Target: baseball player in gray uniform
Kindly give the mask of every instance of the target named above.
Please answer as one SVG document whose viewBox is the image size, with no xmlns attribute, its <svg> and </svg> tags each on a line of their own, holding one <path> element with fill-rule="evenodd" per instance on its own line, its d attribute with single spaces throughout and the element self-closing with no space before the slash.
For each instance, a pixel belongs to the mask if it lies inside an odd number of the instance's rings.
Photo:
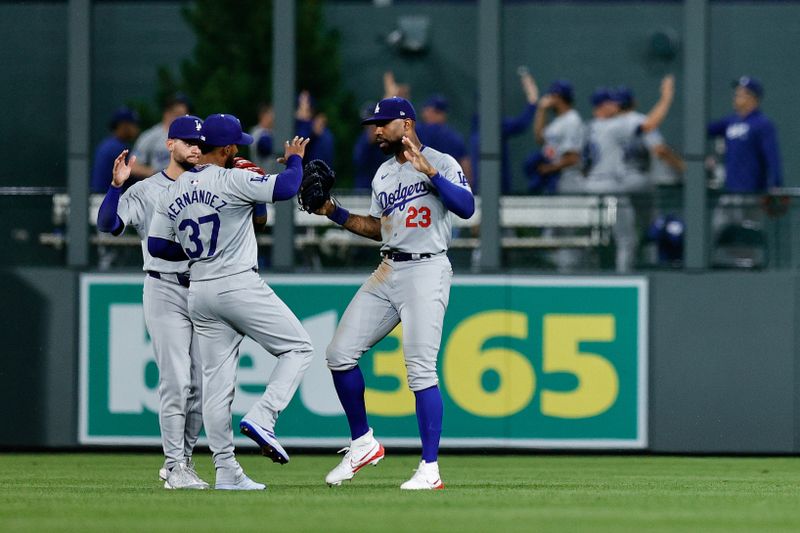
<svg viewBox="0 0 800 533">
<path fill-rule="evenodd" d="M 534 121 L 534 131 L 537 142 L 543 147 L 542 151 L 546 161 L 537 168 L 540 174 L 560 173 L 557 192 L 565 194 L 582 192 L 585 179 L 581 171 L 581 154 L 583 149 L 585 129 L 580 116 L 573 106 L 574 91 L 571 83 L 565 80 L 557 80 L 552 83 L 547 92 L 539 101 Z M 554 111 L 555 115 L 548 125 L 546 114 L 550 108 Z"/>
<path fill-rule="evenodd" d="M 238 144 L 251 144 L 252 136 L 242 132 L 240 120 L 229 114 L 215 114 L 205 120 L 201 133 L 204 164 L 184 173 L 161 197 L 150 228 L 148 248 L 153 255 L 171 260 L 188 258 L 191 277 L 188 308 L 198 336 L 203 374 L 203 418 L 216 469 L 216 489 L 259 490 L 266 486 L 247 477 L 235 458 L 231 422 L 231 413 L 240 343 L 246 334 L 279 359 L 264 395 L 247 413 L 240 424 L 241 431 L 258 443 L 265 455 L 280 463 L 288 462 L 289 456 L 275 438 L 274 427 L 279 414 L 289 403 L 313 357 L 313 350 L 309 336 L 297 318 L 257 273 L 257 244 L 251 220 L 255 204 L 286 200 L 297 194 L 302 178 L 302 159 L 308 140 L 296 137 L 285 145 L 286 170 L 277 175 L 261 175 L 232 167 Z"/>
<path fill-rule="evenodd" d="M 144 283 L 143 302 L 145 323 L 151 339 L 159 373 L 158 391 L 160 400 L 159 418 L 165 462 L 159 474 L 167 489 L 205 489 L 209 486 L 197 476 L 191 460 L 192 452 L 202 426 L 201 399 L 201 371 L 196 339 L 188 311 L 189 276 L 187 261 L 171 262 L 151 256 L 147 251 L 146 239 L 155 206 L 160 195 L 181 173 L 197 164 L 201 155 L 198 145 L 202 121 L 196 117 L 187 115 L 176 119 L 170 125 L 165 145 L 171 157 L 166 168 L 147 179 L 136 183 L 120 196 L 123 184 L 129 179 L 136 155 L 126 162 L 127 150 L 123 151 L 114 162 L 112 183 L 100 208 L 97 224 L 101 231 L 119 235 L 127 225 L 134 227 L 142 239 L 143 268 L 147 274 Z"/>
<path fill-rule="evenodd" d="M 662 80 L 660 98 L 641 122 L 628 116 L 619 114 L 619 103 L 611 90 L 599 89 L 592 96 L 595 118 L 588 124 L 587 147 L 588 159 L 591 165 L 586 179 L 586 192 L 596 194 L 626 194 L 632 192 L 637 184 L 626 182 L 626 149 L 635 137 L 648 134 L 656 129 L 666 117 L 674 96 L 674 78 L 670 75 Z M 613 230 L 616 247 L 616 270 L 621 273 L 630 271 L 634 263 L 637 240 L 635 225 L 635 214 L 629 198 L 623 196 L 618 198 L 616 221 Z"/>
<path fill-rule="evenodd" d="M 438 450 L 442 424 L 442 402 L 436 369 L 444 316 L 448 304 L 452 270 L 446 254 L 451 238 L 451 212 L 467 220 L 474 213 L 474 198 L 462 169 L 451 156 L 421 145 L 415 133 L 416 114 L 410 102 L 396 96 L 379 101 L 372 116 L 362 122 L 376 125 L 376 141 L 384 153 L 393 156 L 379 167 L 372 181 L 372 200 L 369 216 L 354 215 L 329 200 L 317 213 L 328 217 L 353 233 L 381 241 L 382 262 L 360 289 L 346 309 L 326 353 L 336 389 L 350 426 L 351 443 L 342 460 L 325 478 L 331 487 L 351 479 L 363 466 L 377 464 L 385 454 L 368 424 L 364 400 L 365 382 L 357 362 L 361 356 L 402 322 L 403 326 L 403 349 L 410 389 L 414 392 L 422 447 L 422 459 L 413 477 L 401 485 L 401 489 L 442 489 L 444 485 L 439 474 Z"/>
</svg>

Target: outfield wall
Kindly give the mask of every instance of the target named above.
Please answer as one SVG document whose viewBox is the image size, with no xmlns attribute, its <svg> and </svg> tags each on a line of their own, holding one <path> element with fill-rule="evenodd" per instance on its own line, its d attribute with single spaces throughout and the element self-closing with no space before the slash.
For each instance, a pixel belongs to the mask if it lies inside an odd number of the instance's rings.
<svg viewBox="0 0 800 533">
<path fill-rule="evenodd" d="M 794 272 L 772 273 L 656 273 L 641 277 L 497 277 L 456 275 L 440 354 L 440 372 L 445 398 L 445 443 L 451 446 L 496 446 L 556 449 L 645 449 L 658 452 L 792 453 L 800 451 L 800 433 L 794 413 L 800 405 L 794 325 L 800 300 L 800 280 Z M 0 392 L 8 423 L 0 429 L 0 446 L 74 446 L 81 442 L 95 444 L 133 443 L 157 445 L 156 374 L 141 315 L 141 275 L 89 275 L 58 269 L 5 270 L 0 289 L 3 299 L 4 364 L 0 372 Z M 345 425 L 322 362 L 322 351 L 347 300 L 365 274 L 350 276 L 268 276 L 278 292 L 306 323 L 320 352 L 296 398 L 282 418 L 280 430 L 293 445 L 336 446 L 345 438 Z M 397 331 L 363 359 L 374 423 L 394 446 L 416 445 L 413 399 L 406 389 Z M 258 394 L 270 369 L 271 359 L 249 341 L 244 342 L 235 413 L 239 414 Z M 309 298 L 309 290 L 325 297 Z"/>
</svg>

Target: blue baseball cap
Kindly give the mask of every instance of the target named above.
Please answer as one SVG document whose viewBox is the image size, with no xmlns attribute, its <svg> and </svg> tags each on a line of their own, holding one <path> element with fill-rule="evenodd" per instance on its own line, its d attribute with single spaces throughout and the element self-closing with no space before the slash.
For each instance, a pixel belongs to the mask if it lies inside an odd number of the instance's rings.
<svg viewBox="0 0 800 533">
<path fill-rule="evenodd" d="M 559 96 L 566 101 L 571 103 L 574 99 L 574 90 L 572 84 L 567 80 L 560 79 L 552 82 L 547 91 L 547 94 L 555 95 Z"/>
<path fill-rule="evenodd" d="M 253 141 L 253 137 L 242 131 L 241 123 L 238 118 L 230 114 L 212 114 L 206 118 L 202 125 L 199 139 L 206 144 L 212 146 L 226 146 L 235 144 L 240 145 L 250 145 Z"/>
<path fill-rule="evenodd" d="M 109 128 L 113 130 L 121 123 L 128 123 L 139 124 L 139 116 L 135 111 L 128 107 L 119 107 L 114 113 L 109 123 Z"/>
<path fill-rule="evenodd" d="M 200 140 L 203 121 L 198 117 L 191 115 L 184 115 L 173 120 L 169 127 L 168 134 L 168 138 L 172 139 L 193 140 Z"/>
<path fill-rule="evenodd" d="M 746 89 L 758 98 L 761 99 L 763 96 L 763 86 L 759 80 L 755 78 L 748 76 L 742 76 L 731 83 L 733 88 L 741 87 Z"/>
<path fill-rule="evenodd" d="M 416 113 L 411 103 L 407 99 L 395 96 L 394 97 L 386 98 L 376 104 L 372 116 L 362 121 L 363 125 L 373 124 L 381 122 L 386 122 L 397 119 L 407 119 L 416 120 Z"/>
<path fill-rule="evenodd" d="M 623 108 L 627 108 L 633 105 L 634 98 L 634 94 L 632 90 L 628 87 L 623 85 L 616 88 L 613 94 L 614 100 L 618 102 Z"/>
<path fill-rule="evenodd" d="M 442 112 L 448 112 L 449 104 L 447 100 L 443 95 L 439 94 L 431 95 L 422 107 L 430 107 Z"/>
<path fill-rule="evenodd" d="M 592 106 L 596 107 L 607 101 L 614 101 L 614 95 L 611 89 L 604 87 L 597 87 L 591 95 L 590 100 Z"/>
</svg>

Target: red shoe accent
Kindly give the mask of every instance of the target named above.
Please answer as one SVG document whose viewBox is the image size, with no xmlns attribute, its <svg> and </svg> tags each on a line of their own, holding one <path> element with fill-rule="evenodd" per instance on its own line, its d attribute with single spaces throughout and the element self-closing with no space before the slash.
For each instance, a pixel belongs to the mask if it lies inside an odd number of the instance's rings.
<svg viewBox="0 0 800 533">
<path fill-rule="evenodd" d="M 384 457 L 385 453 L 384 447 L 379 443 L 378 449 L 373 455 L 362 461 L 359 465 L 354 468 L 353 473 L 354 474 L 356 473 L 362 468 L 373 462 L 377 463 L 377 461 Z"/>
<path fill-rule="evenodd" d="M 434 490 L 441 490 L 445 489 L 445 487 L 444 483 L 440 480 L 438 485 L 434 486 L 433 489 Z"/>
</svg>

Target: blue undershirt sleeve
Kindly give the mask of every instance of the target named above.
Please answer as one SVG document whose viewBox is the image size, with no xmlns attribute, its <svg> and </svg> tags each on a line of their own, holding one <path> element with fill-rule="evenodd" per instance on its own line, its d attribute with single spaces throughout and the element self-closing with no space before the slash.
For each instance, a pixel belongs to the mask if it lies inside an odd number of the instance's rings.
<svg viewBox="0 0 800 533">
<path fill-rule="evenodd" d="M 117 212 L 122 189 L 112 185 L 109 188 L 99 209 L 97 217 L 97 227 L 99 231 L 106 233 L 110 233 L 116 236 L 120 234 L 124 228 L 124 224 Z"/>
<path fill-rule="evenodd" d="M 148 236 L 148 251 L 152 256 L 169 261 L 185 261 L 189 259 L 181 245 L 179 243 L 158 237 Z"/>
<path fill-rule="evenodd" d="M 273 193 L 273 202 L 288 200 L 297 194 L 303 177 L 302 158 L 298 155 L 291 155 L 287 162 L 287 168 L 276 176 Z"/>
<path fill-rule="evenodd" d="M 475 209 L 474 198 L 470 190 L 456 185 L 438 173 L 429 179 L 438 192 L 443 204 L 447 209 L 463 219 L 469 219 L 473 214 Z"/>
</svg>

